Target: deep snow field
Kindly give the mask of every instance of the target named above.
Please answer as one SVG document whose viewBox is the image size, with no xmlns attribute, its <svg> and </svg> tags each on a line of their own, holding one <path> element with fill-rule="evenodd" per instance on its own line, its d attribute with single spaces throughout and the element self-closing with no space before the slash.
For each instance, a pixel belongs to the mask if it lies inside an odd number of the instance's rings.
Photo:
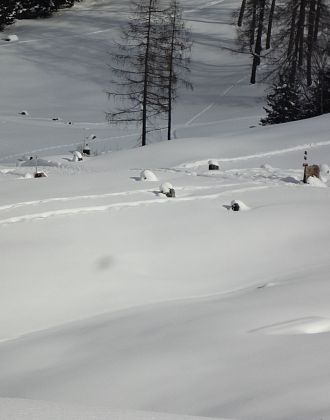
<svg viewBox="0 0 330 420">
<path fill-rule="evenodd" d="M 174 141 L 168 142 L 153 136 L 152 145 L 138 149 L 139 133 L 137 127 L 109 127 L 103 113 L 111 107 L 104 92 L 110 82 L 108 52 L 128 14 L 128 0 L 87 0 L 46 20 L 21 21 L 6 31 L 19 37 L 17 42 L 0 41 L 0 70 L 1 90 L 0 113 L 0 420 L 192 420 L 207 417 L 233 419 L 330 420 L 330 258 L 330 181 L 324 165 L 323 180 L 302 184 L 303 152 L 307 150 L 309 163 L 330 165 L 330 116 L 270 127 L 259 127 L 264 86 L 250 86 L 248 80 L 249 59 L 219 47 L 234 47 L 235 30 L 231 25 L 231 13 L 239 5 L 239 0 L 182 0 L 184 15 L 193 32 L 192 71 L 193 92 L 183 92 L 175 108 Z M 95 134 L 97 138 L 90 141 L 92 156 L 80 162 L 72 161 L 72 151 L 82 144 L 83 137 Z M 37 155 L 47 178 L 33 179 L 34 161 L 28 157 Z M 168 181 L 177 191 L 174 199 L 160 193 L 160 185 Z M 240 200 L 244 205 L 241 212 L 230 211 L 231 200 Z M 157 181 L 140 180 L 144 169 L 152 171 Z M 220 163 L 220 171 L 208 171 L 210 158 Z M 29 111 L 27 116 L 18 115 L 23 110 Z"/>
</svg>

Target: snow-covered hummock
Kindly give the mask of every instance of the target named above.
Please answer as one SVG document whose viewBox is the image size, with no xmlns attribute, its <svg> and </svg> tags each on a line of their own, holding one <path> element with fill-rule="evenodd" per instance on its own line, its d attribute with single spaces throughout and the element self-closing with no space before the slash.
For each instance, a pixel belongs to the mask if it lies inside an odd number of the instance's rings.
<svg viewBox="0 0 330 420">
<path fill-rule="evenodd" d="M 164 194 L 168 194 L 172 188 L 173 189 L 174 189 L 173 185 L 169 182 L 165 182 L 161 184 L 159 188 L 160 192 Z"/>
<path fill-rule="evenodd" d="M 19 39 L 17 35 L 13 34 L 9 35 L 7 35 L 4 39 L 5 41 L 10 42 L 18 41 Z"/>
<path fill-rule="evenodd" d="M 243 201 L 239 200 L 232 200 L 231 202 L 231 206 L 235 205 L 233 204 L 238 204 L 241 212 L 242 211 L 250 210 L 250 206 L 249 208 Z"/>
<path fill-rule="evenodd" d="M 326 183 L 328 180 L 330 176 L 330 169 L 329 165 L 325 164 L 321 164 L 320 167 L 320 179 L 324 182 Z"/>
<path fill-rule="evenodd" d="M 263 163 L 265 164 L 260 165 L 260 168 L 264 169 L 268 171 L 269 171 L 273 170 L 272 166 L 267 163 Z"/>
<path fill-rule="evenodd" d="M 141 172 L 140 177 L 141 181 L 150 181 L 154 182 L 155 181 L 159 181 L 158 177 L 150 170 L 146 169 Z"/>
<path fill-rule="evenodd" d="M 320 179 L 316 177 L 312 176 L 307 178 L 307 184 L 308 184 L 314 187 L 325 188 L 327 188 L 327 185 Z"/>
</svg>

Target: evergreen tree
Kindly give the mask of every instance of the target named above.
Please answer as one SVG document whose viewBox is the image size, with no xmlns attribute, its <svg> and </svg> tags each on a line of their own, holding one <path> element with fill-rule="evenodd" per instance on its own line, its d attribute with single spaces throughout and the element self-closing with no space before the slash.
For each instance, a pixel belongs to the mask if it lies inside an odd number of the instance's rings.
<svg viewBox="0 0 330 420">
<path fill-rule="evenodd" d="M 0 7 L 0 31 L 2 31 L 7 25 L 11 25 L 14 21 L 16 6 L 15 2 L 12 0 L 1 0 Z"/>
<path fill-rule="evenodd" d="M 303 95 L 298 90 L 296 85 L 293 85 L 282 76 L 280 76 L 279 82 L 273 84 L 267 96 L 267 105 L 264 109 L 268 115 L 260 121 L 262 125 L 275 124 L 283 123 L 303 119 L 309 117 L 306 105 L 306 102 L 304 105 Z"/>
</svg>

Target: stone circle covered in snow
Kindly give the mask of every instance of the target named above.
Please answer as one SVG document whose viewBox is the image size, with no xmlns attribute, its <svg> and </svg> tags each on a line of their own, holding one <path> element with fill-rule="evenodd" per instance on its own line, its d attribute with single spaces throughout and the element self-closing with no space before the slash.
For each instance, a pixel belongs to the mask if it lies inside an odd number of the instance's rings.
<svg viewBox="0 0 330 420">
<path fill-rule="evenodd" d="M 249 208 L 245 203 L 240 200 L 232 200 L 231 203 L 231 207 L 234 211 L 235 208 L 237 208 L 241 211 L 243 211 L 250 210 L 250 206 Z"/>
<path fill-rule="evenodd" d="M 146 169 L 141 172 L 140 177 L 141 181 L 159 181 L 156 175 L 150 170 Z"/>
</svg>

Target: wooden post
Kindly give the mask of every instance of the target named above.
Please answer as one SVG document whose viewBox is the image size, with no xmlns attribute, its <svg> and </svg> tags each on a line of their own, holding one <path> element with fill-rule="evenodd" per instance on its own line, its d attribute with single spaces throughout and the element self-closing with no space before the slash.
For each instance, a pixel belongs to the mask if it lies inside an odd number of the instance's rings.
<svg viewBox="0 0 330 420">
<path fill-rule="evenodd" d="M 303 166 L 304 168 L 303 183 L 307 183 L 307 165 L 308 167 L 307 160 L 307 151 L 305 151 L 304 154 L 304 161 Z"/>
</svg>

